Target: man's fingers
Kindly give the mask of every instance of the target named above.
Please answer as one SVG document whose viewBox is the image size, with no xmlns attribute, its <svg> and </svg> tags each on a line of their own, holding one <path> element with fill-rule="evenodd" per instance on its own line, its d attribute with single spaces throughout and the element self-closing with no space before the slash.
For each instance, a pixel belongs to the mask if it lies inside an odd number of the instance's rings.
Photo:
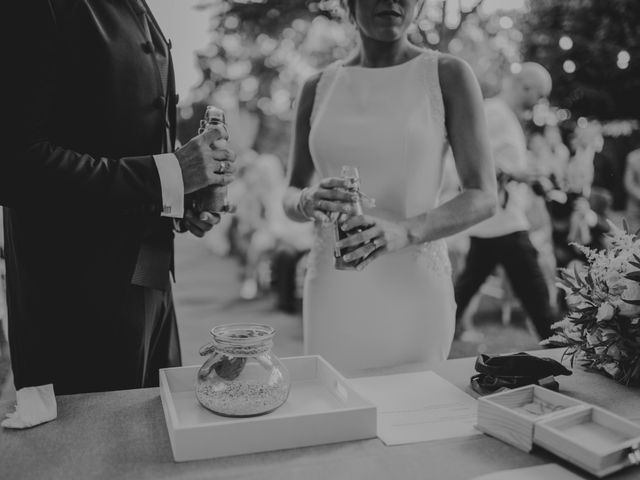
<svg viewBox="0 0 640 480">
<path fill-rule="evenodd" d="M 210 175 L 210 185 L 228 185 L 235 180 L 235 176 L 232 174 L 220 174 L 215 172 Z"/>
<path fill-rule="evenodd" d="M 198 228 L 195 224 L 191 223 L 188 223 L 188 230 L 195 236 L 199 238 L 205 237 L 204 236 L 206 232 Z"/>
<path fill-rule="evenodd" d="M 220 215 L 206 211 L 196 214 L 190 210 L 187 210 L 185 214 L 185 223 L 190 232 L 199 237 L 201 237 L 207 232 L 220 222 Z"/>
<path fill-rule="evenodd" d="M 221 161 L 214 161 L 214 169 L 215 173 L 222 174 L 224 173 L 229 174 L 235 173 L 237 169 L 236 165 L 228 161 L 223 160 Z"/>
<path fill-rule="evenodd" d="M 221 218 L 218 214 L 206 211 L 199 213 L 198 219 L 204 226 L 208 226 L 210 230 L 210 228 L 216 225 L 220 222 Z"/>
<path fill-rule="evenodd" d="M 231 150 L 227 148 L 220 148 L 212 151 L 211 155 L 214 159 L 219 161 L 234 162 L 236 158 L 236 153 Z"/>
<path fill-rule="evenodd" d="M 209 125 L 201 135 L 202 140 L 208 145 L 212 145 L 215 142 L 221 139 L 227 140 L 229 138 L 227 127 L 221 124 L 219 125 Z"/>
</svg>

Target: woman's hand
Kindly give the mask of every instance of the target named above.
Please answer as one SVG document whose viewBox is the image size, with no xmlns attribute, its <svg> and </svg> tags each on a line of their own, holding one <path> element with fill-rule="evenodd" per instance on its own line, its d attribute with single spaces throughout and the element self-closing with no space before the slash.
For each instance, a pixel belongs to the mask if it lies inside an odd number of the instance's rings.
<svg viewBox="0 0 640 480">
<path fill-rule="evenodd" d="M 347 191 L 352 185 L 353 180 L 333 177 L 323 179 L 317 186 L 304 188 L 301 192 L 298 207 L 300 211 L 306 218 L 319 220 L 324 223 L 330 223 L 332 215 L 344 213 L 348 215 L 354 212 L 354 202 L 358 199 L 357 194 Z"/>
<path fill-rule="evenodd" d="M 404 248 L 410 244 L 408 228 L 400 224 L 367 216 L 352 216 L 339 226 L 346 233 L 360 228 L 361 232 L 351 234 L 346 238 L 336 243 L 337 247 L 341 249 L 351 249 L 343 257 L 346 262 L 357 264 L 356 270 L 362 270 L 376 258 L 385 253 L 396 251 Z"/>
</svg>

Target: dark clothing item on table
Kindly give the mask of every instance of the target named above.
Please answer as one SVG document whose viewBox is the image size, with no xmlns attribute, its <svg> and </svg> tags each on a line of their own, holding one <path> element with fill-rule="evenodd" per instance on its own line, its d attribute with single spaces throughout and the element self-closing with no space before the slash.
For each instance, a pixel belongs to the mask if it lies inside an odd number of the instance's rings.
<svg viewBox="0 0 640 480">
<path fill-rule="evenodd" d="M 550 326 L 555 320 L 555 315 L 550 305 L 548 288 L 542 271 L 537 260 L 538 254 L 526 231 L 521 231 L 499 237 L 489 238 L 471 237 L 464 270 L 455 282 L 455 298 L 457 305 L 457 318 L 461 317 L 473 297 L 499 264 L 503 267 L 514 292 L 520 301 L 525 311 L 532 320 L 537 332 L 541 339 L 549 337 L 551 333 Z"/>
<path fill-rule="evenodd" d="M 53 383 L 56 394 L 124 389 L 157 385 L 157 368 L 180 365 L 180 356 L 170 284 L 173 255 L 172 221 L 161 216 L 162 194 L 158 173 L 152 155 L 171 151 L 175 138 L 175 91 L 169 46 L 143 1 L 133 0 L 27 0 L 12 3 L 11 21 L 20 26 L 11 54 L 10 113 L 15 116 L 0 164 L 0 204 L 4 204 L 10 346 L 16 388 Z"/>
</svg>

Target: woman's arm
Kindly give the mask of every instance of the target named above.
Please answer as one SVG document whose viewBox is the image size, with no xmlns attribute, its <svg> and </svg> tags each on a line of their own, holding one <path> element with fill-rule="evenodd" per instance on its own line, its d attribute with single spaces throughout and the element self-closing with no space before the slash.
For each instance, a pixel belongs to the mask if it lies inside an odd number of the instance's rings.
<svg viewBox="0 0 640 480">
<path fill-rule="evenodd" d="M 428 212 L 397 223 L 364 216 L 350 218 L 342 225 L 345 232 L 361 226 L 367 228 L 363 232 L 351 235 L 337 244 L 338 248 L 357 247 L 354 251 L 344 257 L 346 261 L 363 261 L 357 266 L 360 270 L 383 253 L 401 249 L 411 244 L 418 244 L 435 240 L 455 234 L 493 215 L 497 207 L 497 189 L 495 168 L 490 152 L 481 92 L 474 74 L 465 62 L 449 55 L 442 55 L 439 64 L 440 80 L 446 115 L 446 126 L 462 188 L 461 193 L 445 203 Z"/>
<path fill-rule="evenodd" d="M 349 186 L 348 181 L 337 178 L 331 178 L 323 179 L 319 185 L 308 188 L 314 173 L 314 167 L 308 143 L 310 130 L 310 119 L 314 104 L 316 89 L 322 73 L 318 73 L 307 80 L 302 87 L 297 102 L 288 167 L 288 187 L 283 198 L 283 207 L 287 216 L 294 221 L 305 222 L 314 219 L 323 222 L 330 222 L 329 213 L 335 212 L 351 213 L 351 203 L 355 200 L 346 190 Z"/>
<path fill-rule="evenodd" d="M 458 58 L 448 55 L 441 55 L 439 63 L 439 74 L 446 115 L 446 126 L 463 192 L 451 200 L 428 212 L 402 222 L 408 231 L 409 242 L 413 244 L 434 240 L 452 235 L 468 228 L 494 214 L 497 206 L 497 190 L 495 168 L 491 157 L 481 91 L 475 76 L 468 64 Z"/>
<path fill-rule="evenodd" d="M 290 153 L 287 170 L 288 178 L 288 187 L 283 199 L 283 205 L 285 212 L 290 219 L 300 222 L 304 222 L 310 219 L 299 208 L 301 190 L 309 185 L 314 172 L 314 167 L 311 156 L 308 143 L 310 128 L 310 120 L 314 102 L 316 89 L 321 75 L 321 72 L 307 79 L 301 89 L 296 104 L 296 111 L 294 119 Z"/>
</svg>

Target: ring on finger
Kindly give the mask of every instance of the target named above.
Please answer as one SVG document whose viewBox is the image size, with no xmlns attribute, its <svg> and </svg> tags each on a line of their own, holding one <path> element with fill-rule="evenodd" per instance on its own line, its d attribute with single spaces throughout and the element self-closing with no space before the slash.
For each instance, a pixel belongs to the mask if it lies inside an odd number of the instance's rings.
<svg viewBox="0 0 640 480">
<path fill-rule="evenodd" d="M 219 169 L 217 173 L 224 173 L 227 169 L 227 163 L 224 161 L 220 161 L 219 164 Z"/>
</svg>

